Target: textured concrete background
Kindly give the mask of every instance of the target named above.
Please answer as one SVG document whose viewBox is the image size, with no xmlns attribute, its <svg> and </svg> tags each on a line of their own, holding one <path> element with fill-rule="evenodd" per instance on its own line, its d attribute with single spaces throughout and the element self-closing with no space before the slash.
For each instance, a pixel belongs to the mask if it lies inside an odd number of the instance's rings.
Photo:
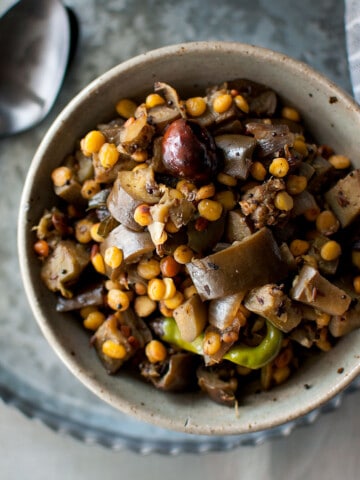
<svg viewBox="0 0 360 480">
<path fill-rule="evenodd" d="M 152 0 L 66 0 L 66 4 L 73 8 L 80 21 L 80 35 L 78 49 L 57 101 L 49 116 L 37 128 L 12 138 L 0 140 L 1 223 L 0 264 L 0 388 L 10 401 L 27 398 L 33 410 L 33 404 L 50 410 L 54 423 L 58 423 L 54 412 L 93 426 L 120 421 L 108 407 L 103 405 L 73 379 L 41 337 L 24 298 L 18 268 L 15 239 L 17 210 L 23 182 L 32 157 L 44 133 L 65 104 L 90 81 L 119 62 L 151 49 L 179 42 L 201 40 L 224 40 L 245 42 L 275 49 L 308 63 L 350 92 L 343 23 L 343 3 L 339 0 L 238 0 L 208 1 L 194 0 L 172 1 Z M 204 474 L 209 478 L 233 479 L 235 470 L 244 479 L 265 479 L 330 478 L 356 479 L 360 461 L 353 448 L 359 441 L 360 419 L 356 409 L 360 396 L 357 392 L 346 399 L 342 410 L 322 417 L 313 426 L 295 431 L 288 439 L 276 440 L 255 448 L 243 447 L 234 452 L 187 458 L 140 457 L 128 452 L 108 452 L 97 446 L 91 447 L 50 431 L 37 423 L 33 423 L 7 407 L 0 405 L 0 478 L 6 480 L 25 476 L 30 479 L 53 478 L 97 478 L 106 471 L 108 478 L 137 478 L 141 474 L 147 478 L 158 478 L 158 470 L 168 478 L 194 478 Z M 136 423 L 130 425 L 138 435 L 156 436 L 158 432 Z M 2 0 L 0 10 L 11 4 L 11 0 Z M 79 428 L 74 424 L 75 434 Z"/>
</svg>

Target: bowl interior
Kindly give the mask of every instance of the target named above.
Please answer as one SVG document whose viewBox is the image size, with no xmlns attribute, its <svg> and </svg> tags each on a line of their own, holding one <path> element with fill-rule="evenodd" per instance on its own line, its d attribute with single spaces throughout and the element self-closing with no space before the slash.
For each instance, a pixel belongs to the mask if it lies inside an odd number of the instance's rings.
<svg viewBox="0 0 360 480">
<path fill-rule="evenodd" d="M 81 324 L 70 315 L 55 312 L 55 296 L 45 288 L 39 280 L 40 264 L 33 254 L 32 246 L 34 239 L 32 229 L 45 209 L 57 203 L 50 184 L 50 173 L 74 148 L 79 138 L 94 126 L 115 117 L 114 106 L 119 99 L 128 97 L 141 99 L 152 90 L 154 81 L 164 81 L 174 86 L 183 96 L 202 91 L 208 86 L 241 76 L 269 85 L 291 104 L 298 108 L 307 126 L 319 143 L 330 144 L 337 152 L 350 156 L 356 167 L 360 167 L 357 142 L 360 129 L 360 112 L 348 95 L 308 67 L 281 54 L 252 46 L 233 43 L 204 42 L 167 47 L 139 56 L 116 67 L 96 80 L 76 97 L 59 116 L 46 135 L 33 160 L 24 187 L 19 216 L 19 257 L 26 291 L 31 307 L 44 335 L 67 366 L 85 385 L 111 405 L 142 420 L 176 430 L 201 434 L 234 434 L 266 429 L 293 419 L 319 406 L 344 388 L 358 374 L 360 366 L 358 351 L 360 332 L 355 332 L 342 339 L 333 350 L 310 361 L 286 384 L 268 392 L 246 396 L 237 413 L 232 409 L 218 405 L 197 394 L 164 394 L 146 383 L 121 373 L 115 376 L 108 376 L 89 345 L 88 337 Z"/>
</svg>

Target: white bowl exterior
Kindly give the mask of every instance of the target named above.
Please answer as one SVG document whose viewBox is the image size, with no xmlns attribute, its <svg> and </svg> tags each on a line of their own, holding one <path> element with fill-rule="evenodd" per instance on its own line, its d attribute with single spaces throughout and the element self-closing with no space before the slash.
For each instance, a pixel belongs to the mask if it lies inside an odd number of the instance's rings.
<svg viewBox="0 0 360 480">
<path fill-rule="evenodd" d="M 70 314 L 60 314 L 55 311 L 56 297 L 43 286 L 39 276 L 40 266 L 32 251 L 34 237 L 31 231 L 45 209 L 51 207 L 56 201 L 50 185 L 50 173 L 74 149 L 77 139 L 100 122 L 109 120 L 116 115 L 114 106 L 119 99 L 128 97 L 141 99 L 152 90 L 154 81 L 163 81 L 175 86 L 183 95 L 203 91 L 204 87 L 239 77 L 247 78 L 269 85 L 291 104 L 298 108 L 310 130 L 319 143 L 325 143 L 351 158 L 356 167 L 360 167 L 358 151 L 358 133 L 360 129 L 360 110 L 347 94 L 307 66 L 278 53 L 261 48 L 237 43 L 215 42 L 199 42 L 166 47 L 141 55 L 119 65 L 97 79 L 76 96 L 58 117 L 44 138 L 31 164 L 23 191 L 19 216 L 19 254 L 21 270 L 28 299 L 42 332 L 59 356 L 77 378 L 101 398 L 115 407 L 144 421 L 175 430 L 200 434 L 236 434 L 267 429 L 294 419 L 323 404 L 347 386 L 360 373 L 360 330 L 342 339 L 334 349 L 316 359 L 311 366 L 306 366 L 287 383 L 271 391 L 246 397 L 237 414 L 234 410 L 216 404 L 197 394 L 165 394 L 142 382 L 125 375 L 108 376 L 96 356 L 81 325 Z"/>
</svg>

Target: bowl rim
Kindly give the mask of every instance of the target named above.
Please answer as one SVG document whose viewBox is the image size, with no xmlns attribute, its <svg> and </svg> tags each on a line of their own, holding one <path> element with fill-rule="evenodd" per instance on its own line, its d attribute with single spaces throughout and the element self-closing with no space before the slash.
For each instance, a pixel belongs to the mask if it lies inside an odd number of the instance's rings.
<svg viewBox="0 0 360 480">
<path fill-rule="evenodd" d="M 269 419 L 264 421 L 261 425 L 253 426 L 243 431 L 231 427 L 217 431 L 204 425 L 194 424 L 188 427 L 184 426 L 182 422 L 173 421 L 170 427 L 167 419 L 148 410 L 135 410 L 128 401 L 116 398 L 96 381 L 79 368 L 75 358 L 67 351 L 54 333 L 47 319 L 42 313 L 40 304 L 36 300 L 36 287 L 31 281 L 31 272 L 30 265 L 27 259 L 27 239 L 28 235 L 26 218 L 32 186 L 32 180 L 40 165 L 49 143 L 58 130 L 67 119 L 89 95 L 98 89 L 100 85 L 106 83 L 112 78 L 130 69 L 170 56 L 213 51 L 237 53 L 247 56 L 256 55 L 258 59 L 282 64 L 295 71 L 312 77 L 317 84 L 332 90 L 337 97 L 345 104 L 345 108 L 355 110 L 360 118 L 360 108 L 352 97 L 340 87 L 304 62 L 295 59 L 283 53 L 258 46 L 237 42 L 215 41 L 203 41 L 180 43 L 166 46 L 145 52 L 118 64 L 102 74 L 92 81 L 73 97 L 54 120 L 45 134 L 33 157 L 24 184 L 20 201 L 18 220 L 18 232 L 17 239 L 20 271 L 27 299 L 33 314 L 42 333 L 52 348 L 71 372 L 88 388 L 99 397 L 108 403 L 126 413 L 148 423 L 155 423 L 159 426 L 188 433 L 219 435 L 246 433 L 266 430 L 287 423 L 305 415 L 324 404 L 347 387 L 357 376 L 360 372 L 360 363 L 344 376 L 339 378 L 336 384 L 325 396 L 312 399 L 305 405 L 297 406 L 292 415 L 280 415 L 275 422 Z"/>
</svg>

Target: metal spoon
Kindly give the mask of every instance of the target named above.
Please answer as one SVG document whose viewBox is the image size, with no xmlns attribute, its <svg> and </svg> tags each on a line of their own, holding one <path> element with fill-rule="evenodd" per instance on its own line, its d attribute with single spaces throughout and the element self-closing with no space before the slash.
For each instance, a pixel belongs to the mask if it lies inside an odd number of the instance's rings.
<svg viewBox="0 0 360 480">
<path fill-rule="evenodd" d="M 61 86 L 68 63 L 71 44 L 71 27 L 74 27 L 74 17 L 70 16 L 63 4 L 57 0 L 19 0 L 0 20 L 0 59 L 1 63 L 0 76 L 0 136 L 8 136 L 30 128 L 42 120 L 52 107 Z"/>
</svg>

